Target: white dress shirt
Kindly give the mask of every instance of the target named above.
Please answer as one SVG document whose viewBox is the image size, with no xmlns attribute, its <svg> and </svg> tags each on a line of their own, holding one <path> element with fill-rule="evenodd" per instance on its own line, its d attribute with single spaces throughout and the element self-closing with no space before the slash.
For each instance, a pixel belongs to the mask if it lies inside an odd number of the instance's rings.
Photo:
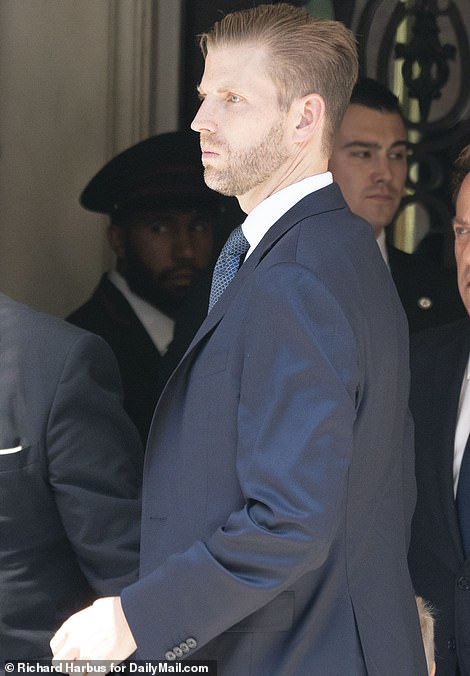
<svg viewBox="0 0 470 676">
<path fill-rule="evenodd" d="M 253 251 L 272 225 L 285 213 L 298 202 L 309 194 L 332 183 L 333 179 L 330 172 L 325 172 L 301 180 L 274 193 L 257 205 L 248 215 L 242 225 L 242 231 L 249 243 L 250 247 L 245 257 L 245 260 Z"/>
<path fill-rule="evenodd" d="M 454 495 L 456 495 L 460 468 L 465 448 L 470 432 L 470 356 L 469 358 L 462 383 L 458 411 L 458 415 L 454 441 L 454 461 L 453 466 L 454 488 Z"/>
<path fill-rule="evenodd" d="M 379 235 L 376 239 L 377 244 L 384 260 L 387 265 L 388 266 L 389 266 L 388 255 L 386 247 L 386 240 L 385 231 L 382 229 L 381 233 Z"/>
<path fill-rule="evenodd" d="M 108 273 L 108 278 L 124 296 L 141 322 L 158 351 L 163 356 L 166 352 L 170 343 L 172 342 L 174 333 L 174 321 L 155 307 L 131 291 L 124 277 L 115 269 Z"/>
</svg>

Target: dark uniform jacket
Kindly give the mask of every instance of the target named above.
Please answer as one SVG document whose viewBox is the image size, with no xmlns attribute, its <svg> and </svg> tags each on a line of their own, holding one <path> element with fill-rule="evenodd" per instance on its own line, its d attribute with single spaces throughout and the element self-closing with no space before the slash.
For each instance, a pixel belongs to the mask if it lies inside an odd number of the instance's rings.
<svg viewBox="0 0 470 676">
<path fill-rule="evenodd" d="M 100 336 L 110 345 L 118 361 L 124 390 L 124 407 L 138 429 L 144 444 L 146 440 L 155 405 L 162 387 L 160 380 L 160 372 L 163 360 L 145 328 L 124 296 L 108 278 L 105 274 L 89 300 L 67 318 L 68 321 Z"/>
<path fill-rule="evenodd" d="M 404 252 L 387 244 L 387 251 L 391 273 L 407 317 L 411 333 L 442 324 L 448 323 L 467 315 L 458 291 L 455 274 L 444 270 L 417 257 Z"/>
</svg>

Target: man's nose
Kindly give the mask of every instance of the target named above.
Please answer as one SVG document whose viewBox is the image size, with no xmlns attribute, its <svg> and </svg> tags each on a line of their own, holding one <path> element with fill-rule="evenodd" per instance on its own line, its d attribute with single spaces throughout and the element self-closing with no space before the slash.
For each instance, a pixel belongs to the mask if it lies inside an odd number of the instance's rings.
<svg viewBox="0 0 470 676">
<path fill-rule="evenodd" d="M 211 106 L 207 99 L 204 99 L 201 103 L 199 108 L 191 124 L 191 129 L 199 133 L 207 132 L 211 133 L 215 131 L 215 124 L 213 111 Z"/>
<path fill-rule="evenodd" d="M 470 239 L 468 236 L 465 238 L 465 242 L 462 247 L 460 256 L 462 261 L 465 265 L 466 267 L 470 269 Z"/>
<path fill-rule="evenodd" d="M 175 235 L 173 239 L 173 244 L 172 249 L 174 260 L 192 260 L 195 256 L 195 247 L 190 233 L 185 229 L 180 229 Z"/>
<path fill-rule="evenodd" d="M 389 182 L 392 178 L 392 174 L 390 166 L 390 160 L 385 156 L 377 156 L 375 159 L 373 169 L 373 178 L 375 182 Z"/>
</svg>

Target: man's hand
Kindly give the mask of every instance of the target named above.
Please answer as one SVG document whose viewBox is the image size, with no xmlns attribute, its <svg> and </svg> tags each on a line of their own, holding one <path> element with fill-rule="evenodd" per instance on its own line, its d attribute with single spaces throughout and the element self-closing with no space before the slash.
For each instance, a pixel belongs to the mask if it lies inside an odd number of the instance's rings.
<svg viewBox="0 0 470 676">
<path fill-rule="evenodd" d="M 55 660 L 111 660 L 119 663 L 130 656 L 136 649 L 136 644 L 125 617 L 119 597 L 109 597 L 96 600 L 93 605 L 73 615 L 64 623 L 51 640 L 50 645 Z"/>
</svg>

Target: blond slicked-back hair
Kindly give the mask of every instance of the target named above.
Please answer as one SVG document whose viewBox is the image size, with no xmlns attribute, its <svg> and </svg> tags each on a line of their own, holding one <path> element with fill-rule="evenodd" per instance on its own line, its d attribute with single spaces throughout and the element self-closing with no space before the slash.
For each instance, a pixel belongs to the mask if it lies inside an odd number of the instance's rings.
<svg viewBox="0 0 470 676">
<path fill-rule="evenodd" d="M 416 599 L 424 648 L 425 652 L 428 670 L 429 674 L 433 673 L 434 657 L 435 652 L 434 643 L 434 619 L 432 607 L 430 604 L 421 597 L 417 596 Z"/>
<path fill-rule="evenodd" d="M 279 109 L 287 111 L 294 100 L 315 92 L 324 98 L 326 110 L 323 144 L 326 154 L 330 153 L 334 136 L 340 125 L 358 74 L 358 66 L 356 44 L 353 34 L 341 22 L 313 17 L 305 8 L 295 7 L 286 3 L 272 5 L 262 5 L 228 14 L 214 25 L 211 30 L 199 36 L 201 50 L 205 58 L 210 48 L 216 48 L 251 44 L 265 49 L 269 61 L 267 73 L 278 88 Z"/>
</svg>

